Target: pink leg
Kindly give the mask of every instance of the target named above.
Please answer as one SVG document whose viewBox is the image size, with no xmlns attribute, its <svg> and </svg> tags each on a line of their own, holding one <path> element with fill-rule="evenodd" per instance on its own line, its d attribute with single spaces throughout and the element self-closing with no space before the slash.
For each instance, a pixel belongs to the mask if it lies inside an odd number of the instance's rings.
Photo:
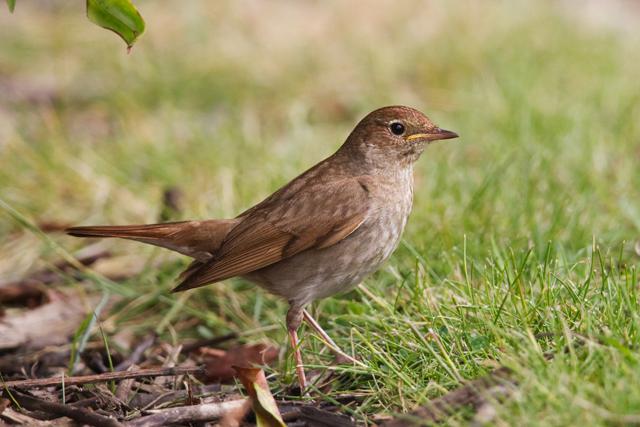
<svg viewBox="0 0 640 427">
<path fill-rule="evenodd" d="M 319 334 L 321 338 L 334 355 L 336 364 L 350 363 L 362 365 L 362 362 L 360 362 L 351 356 L 342 351 L 330 337 L 321 327 L 318 323 L 307 311 L 303 309 L 302 311 L 305 321 Z"/>
<path fill-rule="evenodd" d="M 294 305 L 291 305 L 286 318 L 287 327 L 291 345 L 294 352 L 294 357 L 296 365 L 296 371 L 301 391 L 301 395 L 304 395 L 307 388 L 307 384 L 300 348 L 300 343 L 298 338 L 297 331 L 302 322 L 302 308 Z"/>
<path fill-rule="evenodd" d="M 300 349 L 300 344 L 298 338 L 296 329 L 289 329 L 288 334 L 289 332 L 290 341 L 292 348 L 294 352 L 294 357 L 296 365 L 296 372 L 298 379 L 301 392 L 303 396 L 307 387 L 307 383 Z"/>
</svg>

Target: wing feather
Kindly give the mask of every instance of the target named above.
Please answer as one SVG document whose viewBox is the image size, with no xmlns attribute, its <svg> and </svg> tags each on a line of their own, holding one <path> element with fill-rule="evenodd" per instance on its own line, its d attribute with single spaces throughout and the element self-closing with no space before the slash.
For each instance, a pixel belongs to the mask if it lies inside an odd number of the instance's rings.
<svg viewBox="0 0 640 427">
<path fill-rule="evenodd" d="M 271 199 L 269 203 L 248 213 L 237 226 L 230 231 L 219 250 L 211 260 L 185 274 L 183 280 L 173 291 L 181 291 L 202 286 L 236 276 L 240 276 L 268 266 L 306 250 L 328 248 L 346 238 L 359 228 L 366 219 L 369 208 L 368 195 L 355 178 L 349 178 L 331 184 L 303 187 L 293 197 L 289 194 L 285 200 Z"/>
</svg>

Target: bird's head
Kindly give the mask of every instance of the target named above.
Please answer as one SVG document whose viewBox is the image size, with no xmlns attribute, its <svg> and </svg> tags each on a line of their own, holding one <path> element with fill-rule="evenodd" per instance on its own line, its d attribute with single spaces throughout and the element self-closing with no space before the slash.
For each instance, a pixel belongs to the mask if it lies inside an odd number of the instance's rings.
<svg viewBox="0 0 640 427">
<path fill-rule="evenodd" d="M 352 132 L 343 147 L 375 167 L 382 167 L 391 166 L 397 162 L 403 165 L 409 165 L 416 161 L 429 143 L 440 140 L 456 138 L 458 134 L 438 127 L 426 116 L 418 110 L 403 106 L 391 106 L 378 109 L 370 113 L 359 122 Z"/>
</svg>

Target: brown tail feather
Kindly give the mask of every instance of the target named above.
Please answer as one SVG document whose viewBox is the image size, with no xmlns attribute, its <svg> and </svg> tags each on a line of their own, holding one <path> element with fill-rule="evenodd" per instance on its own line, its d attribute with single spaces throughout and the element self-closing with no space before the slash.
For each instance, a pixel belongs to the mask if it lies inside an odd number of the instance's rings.
<svg viewBox="0 0 640 427">
<path fill-rule="evenodd" d="M 154 224 L 114 226 L 89 226 L 71 227 L 66 230 L 67 234 L 78 237 L 111 237 L 129 239 L 170 249 L 202 261 L 207 261 L 218 248 L 229 231 L 237 224 L 238 220 L 225 220 L 185 221 Z"/>
<path fill-rule="evenodd" d="M 176 222 L 160 224 L 133 225 L 117 226 L 85 226 L 71 227 L 65 230 L 67 234 L 77 237 L 105 237 L 128 238 L 142 237 L 145 238 L 165 238 L 170 234 L 180 229 L 180 227 L 189 221 Z"/>
</svg>

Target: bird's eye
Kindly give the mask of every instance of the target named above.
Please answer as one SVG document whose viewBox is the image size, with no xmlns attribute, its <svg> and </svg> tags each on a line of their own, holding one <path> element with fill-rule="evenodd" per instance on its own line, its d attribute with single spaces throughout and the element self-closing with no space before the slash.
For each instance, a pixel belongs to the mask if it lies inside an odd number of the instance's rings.
<svg viewBox="0 0 640 427">
<path fill-rule="evenodd" d="M 390 129 L 392 133 L 399 136 L 400 135 L 404 134 L 405 130 L 405 126 L 402 123 L 398 122 L 394 122 L 390 124 Z"/>
</svg>

